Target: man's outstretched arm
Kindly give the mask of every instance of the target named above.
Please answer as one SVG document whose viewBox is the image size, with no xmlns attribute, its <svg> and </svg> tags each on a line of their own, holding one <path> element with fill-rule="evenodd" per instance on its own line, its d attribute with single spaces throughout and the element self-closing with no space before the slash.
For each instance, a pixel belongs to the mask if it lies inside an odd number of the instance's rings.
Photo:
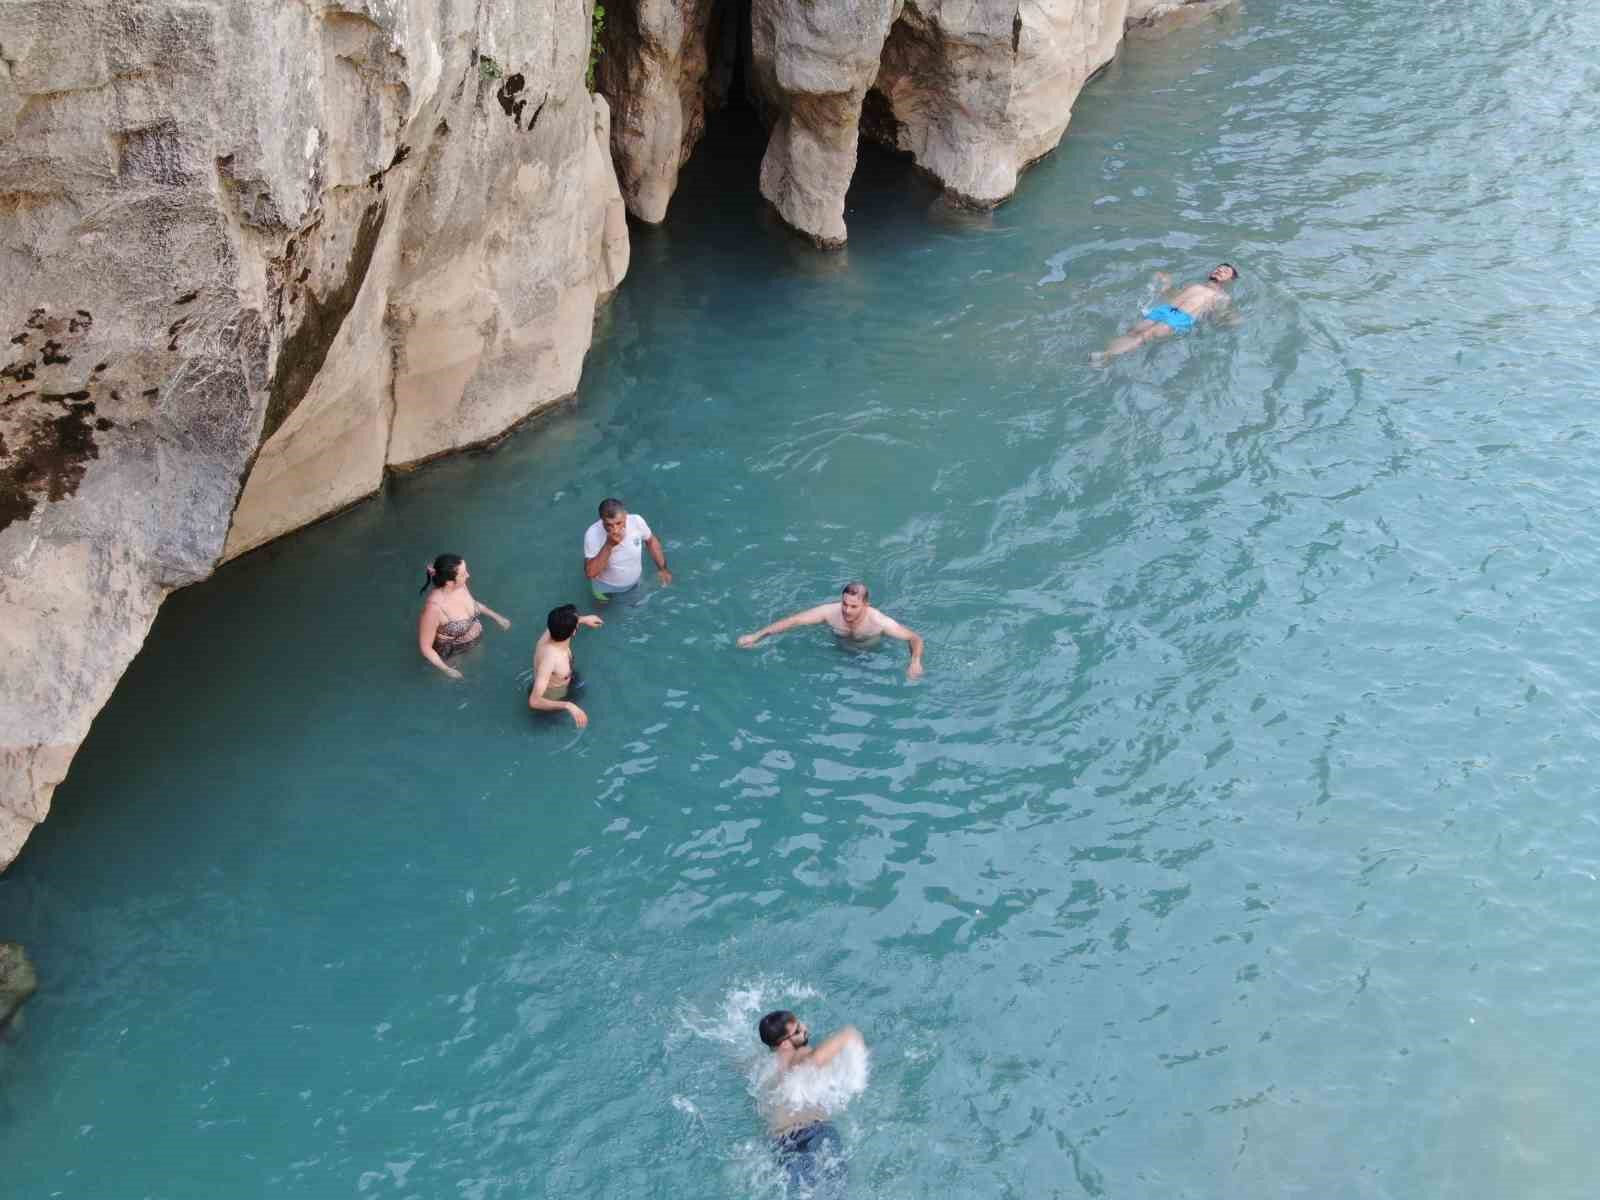
<svg viewBox="0 0 1600 1200">
<path fill-rule="evenodd" d="M 907 672 L 908 679 L 918 679 L 923 673 L 923 655 L 924 643 L 921 636 L 891 618 L 884 617 L 883 630 L 885 635 L 908 643 L 910 651 L 910 661 Z"/>
<path fill-rule="evenodd" d="M 753 633 L 741 636 L 738 640 L 738 645 L 743 648 L 749 648 L 768 636 L 781 633 L 802 626 L 820 624 L 826 621 L 832 605 L 824 604 L 794 614 L 772 623 Z"/>
</svg>

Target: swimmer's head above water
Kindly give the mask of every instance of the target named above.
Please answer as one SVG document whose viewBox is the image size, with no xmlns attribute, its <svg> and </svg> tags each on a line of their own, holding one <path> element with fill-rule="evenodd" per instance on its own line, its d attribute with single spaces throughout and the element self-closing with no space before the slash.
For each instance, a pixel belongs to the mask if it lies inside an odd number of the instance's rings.
<svg viewBox="0 0 1600 1200">
<path fill-rule="evenodd" d="M 841 613 L 846 623 L 853 623 L 860 614 L 869 606 L 869 591 L 866 585 L 859 581 L 852 581 L 844 585 L 841 594 Z"/>
<path fill-rule="evenodd" d="M 1235 282 L 1239 277 L 1239 271 L 1230 263 L 1225 262 L 1215 266 L 1208 276 L 1208 281 L 1220 284 Z"/>
<path fill-rule="evenodd" d="M 809 1030 L 791 1011 L 779 1010 L 764 1015 L 758 1024 L 758 1033 L 762 1041 L 770 1050 L 777 1051 L 786 1046 L 796 1048 L 805 1046 L 809 1040 Z"/>
<path fill-rule="evenodd" d="M 564 642 L 571 639 L 580 623 L 577 608 L 570 603 L 551 610 L 547 617 L 547 628 L 552 639 L 557 642 Z"/>
</svg>

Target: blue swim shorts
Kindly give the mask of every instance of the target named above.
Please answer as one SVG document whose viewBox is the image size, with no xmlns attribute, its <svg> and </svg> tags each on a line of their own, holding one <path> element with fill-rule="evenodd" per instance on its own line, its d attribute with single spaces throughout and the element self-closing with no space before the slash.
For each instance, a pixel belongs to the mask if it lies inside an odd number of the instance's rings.
<svg viewBox="0 0 1600 1200">
<path fill-rule="evenodd" d="M 1191 331 L 1195 324 L 1195 319 L 1189 314 L 1171 305 L 1160 305 L 1148 311 L 1145 315 L 1146 319 L 1166 324 L 1177 333 L 1185 333 Z"/>
</svg>

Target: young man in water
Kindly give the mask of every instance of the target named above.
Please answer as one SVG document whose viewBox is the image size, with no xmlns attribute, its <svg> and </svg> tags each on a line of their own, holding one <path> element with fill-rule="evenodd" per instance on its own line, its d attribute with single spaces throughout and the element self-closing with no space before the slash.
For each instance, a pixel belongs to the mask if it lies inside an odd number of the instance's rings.
<svg viewBox="0 0 1600 1200">
<path fill-rule="evenodd" d="M 547 630 L 536 643 L 533 659 L 534 676 L 528 699 L 529 709 L 553 713 L 565 711 L 571 715 L 576 726 L 582 730 L 588 723 L 587 713 L 567 698 L 582 686 L 574 667 L 570 642 L 579 626 L 599 628 L 603 623 L 600 617 L 593 615 L 580 616 L 575 606 L 568 604 L 551 610 L 547 617 Z"/>
<path fill-rule="evenodd" d="M 847 1026 L 816 1047 L 810 1045 L 809 1029 L 791 1012 L 782 1009 L 764 1015 L 757 1026 L 760 1039 L 777 1057 L 776 1070 L 768 1083 L 768 1124 L 774 1147 L 794 1192 L 821 1200 L 838 1200 L 843 1197 L 846 1174 L 838 1132 L 820 1108 L 783 1100 L 783 1077 L 794 1071 L 822 1070 L 849 1046 L 864 1050 L 864 1039 L 854 1027 Z"/>
<path fill-rule="evenodd" d="M 1238 270 L 1230 263 L 1221 263 L 1210 272 L 1206 281 L 1188 284 L 1179 289 L 1173 290 L 1171 277 L 1161 271 L 1156 274 L 1155 281 L 1164 291 L 1166 302 L 1151 309 L 1126 333 L 1112 340 L 1104 351 L 1090 355 L 1094 365 L 1102 365 L 1113 358 L 1154 340 L 1192 331 L 1198 320 L 1208 316 L 1221 315 L 1232 302 L 1226 288 L 1238 279 Z"/>
<path fill-rule="evenodd" d="M 596 599 L 603 603 L 633 595 L 642 577 L 642 550 L 647 548 L 655 564 L 661 585 L 671 585 L 672 574 L 667 565 L 662 544 L 643 517 L 628 512 L 619 500 L 608 498 L 599 504 L 599 519 L 586 530 L 583 549 L 586 575 Z"/>
<path fill-rule="evenodd" d="M 870 605 L 868 589 L 864 583 L 853 581 L 845 584 L 839 601 L 823 604 L 794 614 L 738 638 L 740 648 L 752 647 L 765 637 L 802 626 L 827 624 L 838 637 L 860 642 L 868 642 L 884 636 L 908 642 L 911 656 L 906 677 L 915 680 L 923 674 L 923 638 Z"/>
</svg>

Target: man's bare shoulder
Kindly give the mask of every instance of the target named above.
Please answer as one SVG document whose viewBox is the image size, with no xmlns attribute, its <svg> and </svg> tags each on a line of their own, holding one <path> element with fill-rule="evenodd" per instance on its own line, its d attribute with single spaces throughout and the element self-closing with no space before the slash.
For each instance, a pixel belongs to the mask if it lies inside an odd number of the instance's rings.
<svg viewBox="0 0 1600 1200">
<path fill-rule="evenodd" d="M 880 631 L 888 628 L 897 627 L 898 623 L 894 619 L 875 607 L 869 607 L 869 621 L 872 628 Z"/>
</svg>

